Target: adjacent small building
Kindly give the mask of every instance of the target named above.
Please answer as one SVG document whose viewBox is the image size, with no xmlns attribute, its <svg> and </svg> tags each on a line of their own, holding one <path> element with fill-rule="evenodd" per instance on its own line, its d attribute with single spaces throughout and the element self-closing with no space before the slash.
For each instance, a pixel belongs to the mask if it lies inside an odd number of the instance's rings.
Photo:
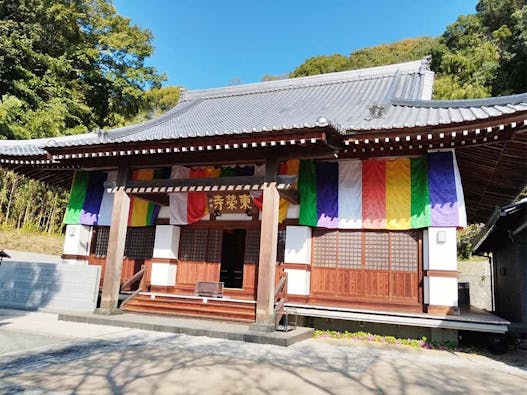
<svg viewBox="0 0 527 395">
<path fill-rule="evenodd" d="M 496 210 L 490 218 L 481 233 L 481 237 L 474 247 L 474 253 L 479 254 L 488 253 L 492 261 L 494 284 L 493 290 L 495 309 L 496 314 L 510 321 L 510 332 L 527 339 L 527 197 L 515 203 L 502 207 Z"/>
<path fill-rule="evenodd" d="M 469 222 L 484 221 L 496 206 L 510 203 L 526 183 L 527 94 L 487 99 L 442 101 L 431 101 L 434 74 L 429 70 L 429 58 L 412 62 L 308 77 L 196 91 L 184 91 L 177 106 L 160 117 L 136 125 L 73 136 L 26 141 L 0 141 L 0 165 L 54 186 L 72 188 L 66 215 L 64 262 L 100 265 L 103 269 L 101 309 L 107 312 L 117 308 L 119 289 L 141 279 L 139 289 L 123 308 L 130 311 L 218 318 L 251 322 L 261 329 L 272 327 L 277 309 L 285 304 L 305 316 L 450 330 L 506 331 L 508 322 L 488 315 L 471 315 L 458 309 L 456 230 Z"/>
</svg>

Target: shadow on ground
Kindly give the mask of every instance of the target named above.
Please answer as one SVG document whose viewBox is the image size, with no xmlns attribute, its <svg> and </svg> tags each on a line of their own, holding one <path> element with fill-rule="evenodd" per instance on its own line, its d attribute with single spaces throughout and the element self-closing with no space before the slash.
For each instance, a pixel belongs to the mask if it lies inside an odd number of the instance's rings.
<svg viewBox="0 0 527 395">
<path fill-rule="evenodd" d="M 520 371 L 484 372 L 478 364 L 458 358 L 448 363 L 434 363 L 434 356 L 421 350 L 395 351 L 387 349 L 334 344 L 312 340 L 287 348 L 189 336 L 146 333 L 140 336 L 135 330 L 135 335 L 118 339 L 84 341 L 32 355 L 22 355 L 9 359 L 1 358 L 0 392 L 35 391 L 66 391 L 70 393 L 181 393 L 190 394 L 217 393 L 303 393 L 348 394 L 355 390 L 361 393 L 408 393 L 418 390 L 424 393 L 480 393 L 484 390 L 504 391 L 509 394 L 521 393 L 527 384 L 527 376 Z"/>
</svg>

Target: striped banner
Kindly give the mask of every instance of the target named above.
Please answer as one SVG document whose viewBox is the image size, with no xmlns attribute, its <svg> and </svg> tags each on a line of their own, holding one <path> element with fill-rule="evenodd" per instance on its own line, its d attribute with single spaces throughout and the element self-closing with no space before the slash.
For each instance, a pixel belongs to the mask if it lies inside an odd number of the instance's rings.
<svg viewBox="0 0 527 395">
<path fill-rule="evenodd" d="M 91 172 L 77 171 L 73 180 L 70 196 L 63 223 L 69 225 L 91 225 L 110 226 L 113 204 L 114 194 L 106 191 L 104 187 L 104 181 L 115 181 L 117 177 L 116 172 Z M 130 198 L 130 208 L 128 220 L 128 226 L 134 227 L 154 225 L 156 221 L 160 207 L 155 204 L 139 198 Z M 137 170 L 132 173 L 132 179 L 137 180 L 163 179 L 168 177 L 169 173 L 166 168 L 159 169 Z"/>
<path fill-rule="evenodd" d="M 77 224 L 90 225 L 96 225 L 98 222 L 99 212 L 104 191 L 103 183 L 106 181 L 107 173 L 76 171 L 70 193 L 70 198 L 67 206 L 63 223 L 69 225 Z"/>
<path fill-rule="evenodd" d="M 300 207 L 299 224 L 329 228 L 356 229 L 383 229 L 402 230 L 420 228 L 431 226 L 451 226 L 462 227 L 466 226 L 466 216 L 462 186 L 453 151 L 429 153 L 426 157 L 377 160 L 328 162 L 301 161 L 299 179 Z"/>
</svg>

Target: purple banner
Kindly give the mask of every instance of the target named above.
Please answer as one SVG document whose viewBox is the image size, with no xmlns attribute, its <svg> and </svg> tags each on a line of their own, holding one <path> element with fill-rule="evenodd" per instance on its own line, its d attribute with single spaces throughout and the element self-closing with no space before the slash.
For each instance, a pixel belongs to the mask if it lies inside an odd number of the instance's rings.
<svg viewBox="0 0 527 395">
<path fill-rule="evenodd" d="M 95 172 L 97 173 L 90 173 L 86 194 L 82 209 L 80 215 L 80 224 L 85 225 L 96 225 L 98 221 L 99 212 L 104 191 L 104 183 L 107 177 L 107 173 Z"/>
<path fill-rule="evenodd" d="M 338 228 L 338 162 L 318 162 L 316 166 L 317 194 L 317 226 L 329 228 Z"/>
<path fill-rule="evenodd" d="M 459 214 L 452 152 L 436 152 L 427 155 L 428 167 L 428 177 L 431 211 L 431 226 L 459 226 Z"/>
</svg>

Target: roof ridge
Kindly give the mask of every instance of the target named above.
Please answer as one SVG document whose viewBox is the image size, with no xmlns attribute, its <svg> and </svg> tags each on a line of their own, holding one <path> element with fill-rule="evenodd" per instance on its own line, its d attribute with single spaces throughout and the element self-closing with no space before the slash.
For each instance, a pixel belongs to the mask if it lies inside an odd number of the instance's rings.
<svg viewBox="0 0 527 395">
<path fill-rule="evenodd" d="M 295 78 L 289 78 L 280 80 L 260 82 L 233 86 L 229 86 L 197 90 L 183 90 L 180 102 L 189 101 L 197 99 L 205 99 L 245 95 L 309 87 L 334 84 L 391 76 L 398 71 L 405 74 L 429 71 L 430 57 L 428 56 L 418 60 L 407 62 L 366 68 L 342 71 Z"/>
<path fill-rule="evenodd" d="M 470 99 L 444 100 L 427 100 L 411 99 L 393 98 L 391 104 L 395 106 L 410 107 L 439 108 L 461 108 L 500 105 L 514 104 L 527 103 L 527 92 L 519 94 L 486 98 Z"/>
</svg>

